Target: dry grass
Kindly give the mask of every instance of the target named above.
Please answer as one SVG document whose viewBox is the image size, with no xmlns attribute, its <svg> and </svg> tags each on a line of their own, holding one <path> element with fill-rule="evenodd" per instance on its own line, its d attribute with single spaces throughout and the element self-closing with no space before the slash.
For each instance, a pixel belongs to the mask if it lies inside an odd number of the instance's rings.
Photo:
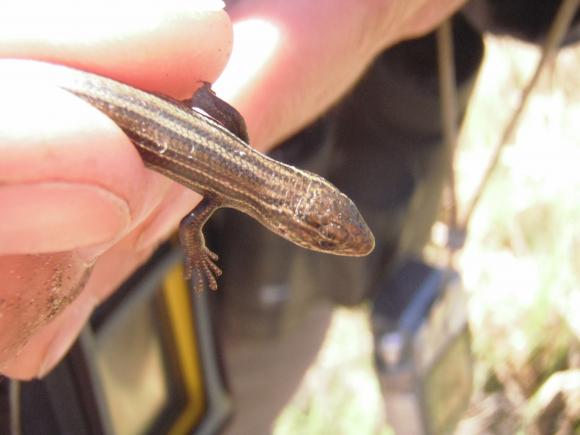
<svg viewBox="0 0 580 435">
<path fill-rule="evenodd" d="M 562 50 L 556 62 L 548 69 L 534 93 L 518 129 L 502 156 L 497 170 L 471 223 L 468 243 L 458 258 L 458 265 L 470 296 L 469 311 L 474 340 L 473 350 L 477 360 L 475 401 L 459 432 L 472 434 L 497 433 L 573 433 L 580 430 L 580 315 L 580 198 L 580 62 L 580 47 Z M 324 347 L 315 366 L 311 368 L 293 402 L 279 419 L 275 431 L 276 435 L 297 434 L 391 434 L 385 423 L 378 386 L 372 370 L 372 345 L 364 311 L 339 309 Z M 483 166 L 537 61 L 538 49 L 509 40 L 491 38 L 486 41 L 487 55 L 462 137 L 456 164 L 460 205 L 469 200 L 483 170 Z"/>
</svg>

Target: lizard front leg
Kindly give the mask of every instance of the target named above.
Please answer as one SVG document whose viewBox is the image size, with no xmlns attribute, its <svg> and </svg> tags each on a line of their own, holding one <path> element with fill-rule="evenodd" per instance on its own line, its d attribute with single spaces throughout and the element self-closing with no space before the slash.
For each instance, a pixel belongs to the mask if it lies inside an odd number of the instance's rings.
<svg viewBox="0 0 580 435">
<path fill-rule="evenodd" d="M 216 278 L 222 274 L 221 270 L 215 263 L 218 259 L 218 255 L 209 250 L 206 245 L 203 233 L 203 227 L 215 210 L 220 207 L 220 202 L 212 196 L 205 196 L 201 202 L 187 215 L 182 219 L 179 229 L 179 238 L 185 254 L 185 277 L 188 281 L 193 278 L 193 287 L 196 292 L 203 292 L 205 280 L 212 290 L 217 290 L 217 283 Z"/>
</svg>

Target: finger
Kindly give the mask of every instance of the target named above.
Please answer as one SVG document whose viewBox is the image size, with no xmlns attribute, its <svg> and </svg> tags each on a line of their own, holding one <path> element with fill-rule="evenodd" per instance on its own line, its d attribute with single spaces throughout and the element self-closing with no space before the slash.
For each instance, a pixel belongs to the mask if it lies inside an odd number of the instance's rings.
<svg viewBox="0 0 580 435">
<path fill-rule="evenodd" d="M 0 6 L 0 57 L 31 58 L 56 62 L 78 67 L 109 76 L 145 89 L 158 91 L 178 97 L 189 97 L 200 80 L 212 82 L 222 69 L 229 55 L 231 40 L 231 27 L 221 1 L 174 1 L 162 2 L 127 0 L 123 1 L 111 0 L 96 2 L 25 0 L 17 2 L 3 2 Z"/>
<path fill-rule="evenodd" d="M 29 379 L 45 375 L 66 353 L 76 338 L 97 304 L 110 295 L 113 289 L 128 277 L 129 272 L 141 264 L 150 255 L 150 251 L 135 252 L 130 236 L 118 243 L 101 258 L 92 271 L 91 279 L 69 306 L 57 302 L 57 300 L 73 299 L 75 289 L 54 289 L 50 292 L 37 287 L 30 289 L 20 296 L 20 303 L 16 299 L 16 304 L 8 299 L 4 305 L 0 321 L 0 373 L 19 379 Z M 69 260 L 75 261 L 75 256 L 65 253 Z M 0 256 L 0 266 L 7 261 Z M 50 260 L 53 265 L 60 260 Z"/>
<path fill-rule="evenodd" d="M 386 47 L 423 28 L 428 24 L 436 26 L 436 19 L 449 14 L 460 4 L 461 0 L 396 0 L 386 2 L 382 0 L 321 0 L 314 2 L 307 0 L 287 2 L 264 0 L 239 0 L 230 10 L 234 24 L 235 43 L 230 62 L 214 87 L 218 94 L 235 105 L 246 118 L 252 144 L 262 150 L 269 148 L 319 116 L 350 88 L 377 54 Z"/>
<path fill-rule="evenodd" d="M 128 228 L 131 218 L 140 213 L 147 196 L 139 186 L 153 185 L 135 151 L 128 140 L 108 118 L 68 93 L 50 88 L 24 88 L 3 79 L 0 59 L 0 78 L 2 82 L 0 104 L 0 200 L 3 205 L 3 224 L 0 228 L 0 253 L 36 253 L 61 251 L 106 241 Z"/>
<path fill-rule="evenodd" d="M 20 379 L 31 379 L 52 367 L 71 345 L 90 314 L 95 305 L 95 298 L 90 290 L 79 293 L 79 288 L 53 288 L 50 292 L 37 285 L 21 293 L 20 299 L 13 300 L 9 297 L 5 299 L 0 322 L 2 329 L 0 336 L 0 373 Z M 31 275 L 29 270 L 24 270 L 23 258 L 4 256 L 0 258 L 0 267 L 8 266 L 10 262 L 15 270 L 21 269 L 23 279 L 33 284 L 40 279 L 46 278 L 51 279 L 49 270 L 44 268 Z M 58 263 L 62 260 L 75 261 L 74 255 L 63 253 L 61 259 L 54 255 L 44 256 L 45 260 L 58 267 Z M 29 263 L 34 264 L 29 258 Z"/>
<path fill-rule="evenodd" d="M 120 129 L 93 107 L 60 90 L 19 88 L 3 77 L 4 90 L 0 107 L 0 139 L 0 177 L 4 183 L 0 196 L 10 213 L 0 238 L 0 252 L 47 252 L 102 242 L 128 226 L 130 220 L 137 225 L 160 200 L 160 193 L 167 189 L 167 184 L 145 170 L 140 158 Z M 0 28 L 10 43 L 1 45 L 0 55 L 38 55 L 41 51 L 45 57 L 61 56 L 68 63 L 92 62 L 111 76 L 130 75 L 126 81 L 141 82 L 142 86 L 176 94 L 181 89 L 192 89 L 204 74 L 215 75 L 227 49 L 230 34 L 223 12 L 186 9 L 190 17 L 179 7 L 147 10 L 147 4 L 129 21 L 129 30 L 118 21 L 119 29 L 108 27 L 108 38 L 97 39 L 90 26 L 107 16 L 104 9 L 97 9 L 89 26 L 85 9 L 74 7 L 65 14 L 53 9 L 52 15 L 68 17 L 61 25 L 75 36 L 54 49 L 65 32 L 50 32 L 51 27 L 46 25 L 32 33 L 8 32 L 9 26 Z M 167 70 L 158 68 L 160 58 L 165 60 L 163 67 L 182 72 L 174 75 L 175 82 L 167 83 Z M 97 48 L 95 57 L 84 59 L 85 45 L 92 41 Z M 138 58 L 119 57 L 127 52 L 148 53 Z M 187 65 L 200 65 L 201 71 L 187 70 Z M 200 33 L 205 31 L 204 44 L 199 44 Z M 206 62 L 199 62 L 203 56 L 210 59 Z M 180 16 L 177 22 L 168 18 Z M 61 2 L 50 7 L 63 6 Z M 58 231 L 59 227 L 68 231 Z"/>
<path fill-rule="evenodd" d="M 239 1 L 231 11 L 234 27 L 235 43 L 230 62 L 215 86 L 216 91 L 225 98 L 233 102 L 247 119 L 252 144 L 260 149 L 268 148 L 320 114 L 359 76 L 379 48 L 379 40 L 373 36 L 381 20 L 379 1 L 365 2 L 365 7 L 361 7 L 360 2 L 349 0 L 324 0 L 313 2 L 304 0 L 290 2 Z"/>
</svg>

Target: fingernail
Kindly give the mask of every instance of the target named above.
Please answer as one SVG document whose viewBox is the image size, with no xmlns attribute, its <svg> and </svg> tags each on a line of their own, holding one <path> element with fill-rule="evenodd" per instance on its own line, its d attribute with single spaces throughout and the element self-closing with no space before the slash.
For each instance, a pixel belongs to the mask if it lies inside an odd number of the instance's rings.
<svg viewBox="0 0 580 435">
<path fill-rule="evenodd" d="M 14 254 L 35 252 L 37 253 L 63 251 L 106 242 L 118 237 L 130 223 L 131 219 L 129 207 L 126 201 L 110 192 L 97 186 L 60 182 L 51 183 L 35 183 L 19 185 L 6 185 L 0 188 L 0 204 L 2 204 L 2 224 L 0 228 L 0 253 Z"/>
</svg>

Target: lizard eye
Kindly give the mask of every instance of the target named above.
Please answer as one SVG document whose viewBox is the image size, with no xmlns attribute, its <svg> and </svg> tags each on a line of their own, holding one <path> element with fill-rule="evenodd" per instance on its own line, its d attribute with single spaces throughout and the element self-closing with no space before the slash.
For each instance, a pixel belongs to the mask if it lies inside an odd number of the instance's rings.
<svg viewBox="0 0 580 435">
<path fill-rule="evenodd" d="M 331 220 L 329 216 L 327 214 L 313 213 L 315 214 L 310 214 L 306 217 L 306 221 L 311 227 L 316 228 L 324 227 L 330 224 L 331 224 Z"/>
</svg>

